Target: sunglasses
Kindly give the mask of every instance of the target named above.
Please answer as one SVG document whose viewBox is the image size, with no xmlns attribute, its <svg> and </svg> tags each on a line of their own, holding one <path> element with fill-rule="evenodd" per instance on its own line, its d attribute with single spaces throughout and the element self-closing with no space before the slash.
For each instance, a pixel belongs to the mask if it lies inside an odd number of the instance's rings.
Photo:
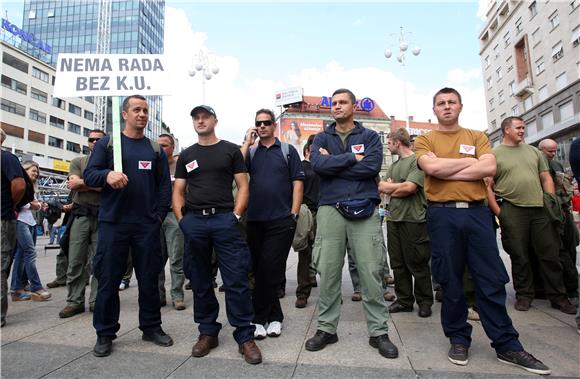
<svg viewBox="0 0 580 379">
<path fill-rule="evenodd" d="M 274 123 L 273 122 L 272 120 L 265 120 L 263 121 L 255 121 L 255 126 L 258 127 L 262 126 L 262 125 L 266 126 L 270 126 Z"/>
<path fill-rule="evenodd" d="M 95 142 L 96 142 L 102 138 L 88 138 L 88 142 L 92 143 Z"/>
</svg>

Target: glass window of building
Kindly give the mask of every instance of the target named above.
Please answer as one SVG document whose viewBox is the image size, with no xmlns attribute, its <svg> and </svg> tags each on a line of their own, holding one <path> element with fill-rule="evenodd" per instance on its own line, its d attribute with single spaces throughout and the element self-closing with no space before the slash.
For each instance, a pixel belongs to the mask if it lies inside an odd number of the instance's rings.
<svg viewBox="0 0 580 379">
<path fill-rule="evenodd" d="M 89 137 L 89 136 L 91 129 L 87 128 L 83 128 L 83 136 L 88 137 Z"/>
<path fill-rule="evenodd" d="M 492 83 L 492 79 L 493 78 L 489 77 L 486 79 L 487 85 L 487 89 L 491 89 L 493 85 Z"/>
<path fill-rule="evenodd" d="M 94 119 L 94 113 L 86 110 L 84 112 L 84 118 L 88 120 L 93 121 Z"/>
<path fill-rule="evenodd" d="M 65 110 L 66 108 L 66 102 L 63 100 L 59 98 L 55 97 L 53 97 L 52 101 L 52 105 L 53 105 L 61 109 Z"/>
<path fill-rule="evenodd" d="M 499 46 L 500 45 L 496 44 L 493 49 L 494 57 L 496 60 L 499 56 Z"/>
<path fill-rule="evenodd" d="M 69 112 L 77 115 L 82 117 L 82 109 L 79 107 L 71 103 L 69 103 Z"/>
<path fill-rule="evenodd" d="M 49 74 L 33 66 L 32 71 L 32 76 L 47 83 L 49 82 Z"/>
<path fill-rule="evenodd" d="M 526 128 L 526 136 L 530 135 L 534 135 L 537 134 L 537 126 L 536 119 L 532 119 L 534 120 L 527 121 L 525 122 Z"/>
<path fill-rule="evenodd" d="M 523 29 L 522 28 L 522 21 L 521 17 L 517 19 L 515 23 L 516 34 L 517 34 L 521 33 Z"/>
<path fill-rule="evenodd" d="M 524 112 L 526 112 L 532 108 L 533 106 L 533 98 L 532 96 L 528 96 L 524 101 Z"/>
<path fill-rule="evenodd" d="M 510 35 L 509 31 L 505 33 L 503 37 L 504 42 L 504 46 L 506 47 L 509 46 L 510 42 Z"/>
<path fill-rule="evenodd" d="M 543 85 L 538 91 L 538 98 L 540 102 L 541 102 L 547 98 L 548 96 L 548 90 L 547 85 Z"/>
<path fill-rule="evenodd" d="M 510 96 L 513 96 L 515 92 L 515 81 L 511 81 L 509 84 L 509 92 Z"/>
<path fill-rule="evenodd" d="M 552 29 L 556 28 L 560 23 L 559 16 L 557 11 L 556 11 L 550 15 L 549 18 L 549 22 L 551 26 Z"/>
<path fill-rule="evenodd" d="M 33 87 L 31 87 L 31 98 L 45 103 L 47 102 L 48 94 L 44 92 Z"/>
<path fill-rule="evenodd" d="M 512 116 L 518 116 L 519 114 L 519 105 L 517 104 L 515 105 L 511 108 L 511 112 Z"/>
<path fill-rule="evenodd" d="M 490 60 L 489 55 L 485 57 L 484 60 L 485 64 L 485 68 L 489 67 L 490 65 Z"/>
<path fill-rule="evenodd" d="M 500 90 L 498 93 L 498 100 L 499 104 L 501 104 L 505 101 L 504 96 L 504 90 Z"/>
<path fill-rule="evenodd" d="M 534 47 L 541 42 L 541 33 L 539 33 L 540 28 L 538 26 L 531 34 L 532 39 L 532 43 L 533 47 Z"/>
<path fill-rule="evenodd" d="M 571 2 L 570 0 L 570 5 L 572 10 L 573 10 L 580 5 L 580 0 L 572 0 Z"/>
<path fill-rule="evenodd" d="M 70 132 L 77 134 L 81 134 L 81 126 L 77 124 L 70 122 L 68 122 L 68 126 L 67 130 Z"/>
<path fill-rule="evenodd" d="M 566 72 L 563 73 L 556 77 L 556 86 L 558 91 L 564 89 L 568 84 Z"/>
<path fill-rule="evenodd" d="M 44 124 L 46 123 L 46 113 L 41 112 L 37 110 L 30 108 L 29 111 L 29 118 L 33 120 L 37 121 Z"/>
<path fill-rule="evenodd" d="M 49 136 L 48 139 L 48 145 L 54 147 L 62 149 L 63 147 L 63 140 L 52 136 Z"/>
<path fill-rule="evenodd" d="M 490 110 L 493 110 L 494 108 L 494 106 L 495 98 L 493 97 L 489 99 L 489 102 Z"/>
<path fill-rule="evenodd" d="M 545 65 L 543 55 L 542 57 L 541 57 L 535 62 L 536 68 L 536 75 L 538 75 L 542 73 L 545 69 Z"/>
<path fill-rule="evenodd" d="M 67 141 L 66 148 L 66 150 L 77 153 L 79 153 L 81 152 L 81 148 L 79 144 L 69 141 Z"/>
<path fill-rule="evenodd" d="M 542 115 L 541 114 L 542 125 L 542 129 L 545 130 L 551 128 L 554 124 L 553 114 L 551 111 Z"/>
<path fill-rule="evenodd" d="M 88 97 L 84 97 L 84 100 L 92 104 L 96 103 L 95 102 L 94 97 L 90 96 L 86 96 Z"/>
<path fill-rule="evenodd" d="M 16 69 L 25 73 L 28 73 L 28 63 L 7 53 L 8 52 L 3 52 L 3 63 Z"/>
<path fill-rule="evenodd" d="M 64 120 L 54 116 L 50 116 L 49 121 L 50 126 L 52 126 L 60 129 L 64 129 Z"/>
<path fill-rule="evenodd" d="M 574 48 L 580 44 L 580 25 L 579 25 L 575 27 L 572 32 L 571 42 Z"/>
<path fill-rule="evenodd" d="M 557 44 L 552 47 L 552 57 L 554 62 L 555 62 L 561 58 L 563 57 L 564 53 L 563 49 L 563 45 L 562 41 L 559 41 Z"/>
<path fill-rule="evenodd" d="M 19 93 L 26 95 L 27 93 L 27 85 L 21 82 L 11 78 L 5 75 L 1 75 L 1 83 L 3 87 L 8 88 Z"/>
<path fill-rule="evenodd" d="M 84 155 L 88 155 L 90 154 L 90 150 L 88 146 L 83 145 L 82 148 L 82 154 Z"/>
<path fill-rule="evenodd" d="M 34 10 L 30 10 L 28 14 L 28 19 L 36 19 L 36 11 Z"/>
<path fill-rule="evenodd" d="M 514 66 L 513 65 L 513 60 L 511 54 L 506 60 L 507 71 L 508 73 L 512 71 Z"/>
<path fill-rule="evenodd" d="M 503 76 L 502 72 L 502 68 L 501 66 L 496 69 L 496 73 L 497 81 L 500 81 L 501 80 Z"/>
<path fill-rule="evenodd" d="M 22 116 L 25 116 L 25 112 L 26 110 L 25 106 L 19 104 L 3 98 L 1 100 L 1 110 L 4 111 Z"/>
<path fill-rule="evenodd" d="M 537 6 L 536 1 L 533 1 L 528 7 L 530 15 L 530 19 L 536 16 L 537 14 Z"/>
<path fill-rule="evenodd" d="M 566 121 L 572 119 L 574 116 L 573 104 L 571 100 L 559 106 L 560 114 L 560 120 L 562 121 Z"/>
</svg>

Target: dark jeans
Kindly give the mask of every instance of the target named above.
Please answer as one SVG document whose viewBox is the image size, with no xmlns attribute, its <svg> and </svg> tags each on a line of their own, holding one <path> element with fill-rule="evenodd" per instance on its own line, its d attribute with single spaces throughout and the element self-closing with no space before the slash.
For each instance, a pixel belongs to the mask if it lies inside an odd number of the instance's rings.
<svg viewBox="0 0 580 379">
<path fill-rule="evenodd" d="M 263 324 L 274 321 L 282 322 L 284 317 L 277 293 L 285 276 L 286 262 L 295 232 L 296 223 L 291 215 L 285 218 L 263 222 L 247 222 L 248 243 L 252 256 L 255 285 L 253 296 L 253 302 L 255 314 L 254 323 Z"/>
<path fill-rule="evenodd" d="M 432 270 L 435 280 L 442 285 L 443 299 L 441 314 L 441 320 L 444 332 L 452 344 L 461 344 L 470 347 L 472 327 L 467 321 L 467 306 L 463 286 L 463 279 L 466 263 L 472 275 L 476 293 L 476 303 L 484 331 L 492 341 L 491 345 L 497 352 L 518 351 L 524 350 L 518 339 L 519 335 L 513 326 L 505 308 L 506 296 L 505 285 L 510 279 L 500 258 L 495 236 L 491 211 L 486 206 L 462 209 L 438 207 L 429 207 L 427 213 L 427 225 L 432 247 Z"/>
<path fill-rule="evenodd" d="M 199 324 L 200 335 L 217 336 L 222 326 L 217 320 L 219 312 L 219 304 L 216 298 L 212 280 L 212 252 L 215 248 L 225 291 L 226 309 L 228 321 L 235 329 L 233 334 L 236 341 L 240 345 L 254 338 L 255 327 L 251 323 L 254 316 L 248 284 L 248 273 L 250 269 L 250 254 L 246 244 L 241 237 L 237 219 L 233 213 L 223 213 L 209 216 L 195 215 L 188 212 L 182 219 L 179 224 L 184 236 L 185 243 L 184 256 L 184 274 L 191 282 L 194 301 L 194 321 Z"/>
<path fill-rule="evenodd" d="M 98 336 L 108 336 L 115 337 L 119 327 L 120 304 L 119 299 L 119 286 L 127 267 L 127 260 L 130 251 L 138 283 L 139 327 L 144 333 L 152 333 L 161 329 L 161 323 L 160 302 L 158 288 L 158 276 L 163 267 L 160 246 L 160 222 L 149 224 L 127 224 L 103 222 L 99 222 L 98 244 L 93 264 L 93 272 L 98 281 L 98 288 L 93 317 L 93 323 Z"/>
</svg>

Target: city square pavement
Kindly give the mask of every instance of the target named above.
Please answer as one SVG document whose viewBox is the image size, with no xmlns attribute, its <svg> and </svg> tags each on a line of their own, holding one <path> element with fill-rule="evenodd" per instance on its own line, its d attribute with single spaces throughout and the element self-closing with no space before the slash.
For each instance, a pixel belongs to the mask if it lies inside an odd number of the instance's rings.
<svg viewBox="0 0 580 379">
<path fill-rule="evenodd" d="M 142 341 L 138 325 L 137 286 L 133 279 L 130 288 L 120 293 L 121 303 L 120 329 L 111 357 L 95 358 L 91 352 L 96 339 L 92 323 L 92 314 L 88 311 L 72 318 L 60 319 L 57 314 L 66 304 L 66 287 L 52 289 L 52 300 L 44 302 L 9 302 L 7 325 L 1 329 L 1 374 L 3 378 L 79 378 L 100 377 L 104 378 L 259 377 L 287 378 L 291 377 L 326 378 L 349 377 L 468 378 L 527 377 L 527 371 L 498 362 L 480 323 L 473 321 L 473 336 L 469 364 L 465 367 L 452 364 L 447 360 L 448 340 L 444 337 L 440 323 L 440 303 L 435 303 L 432 318 L 419 319 L 416 305 L 413 313 L 392 314 L 389 324 L 389 336 L 399 349 L 399 359 L 384 359 L 369 345 L 362 303 L 350 301 L 352 289 L 346 263 L 343 272 L 343 307 L 338 331 L 339 341 L 316 353 L 304 350 L 304 342 L 316 332 L 318 288 L 314 288 L 306 309 L 294 308 L 297 256 L 292 250 L 287 265 L 287 290 L 282 302 L 285 314 L 282 336 L 257 342 L 263 353 L 263 364 L 254 366 L 247 364 L 239 354 L 225 315 L 224 293 L 217 293 L 221 308 L 219 320 L 223 325 L 219 346 L 204 358 L 191 358 L 191 348 L 198 336 L 192 315 L 192 295 L 186 290 L 186 311 L 175 311 L 170 304 L 162 309 L 163 328 L 175 341 L 174 345 L 166 348 Z M 521 337 L 524 347 L 551 368 L 553 377 L 580 377 L 580 335 L 576 332 L 575 318 L 551 308 L 547 300 L 535 300 L 529 312 L 514 311 L 514 292 L 510 282 L 508 289 L 508 310 Z M 58 250 L 50 250 L 45 254 L 46 237 L 39 237 L 37 267 L 44 284 L 54 279 L 55 257 Z M 502 251 L 502 258 L 509 264 L 507 256 Z"/>
</svg>

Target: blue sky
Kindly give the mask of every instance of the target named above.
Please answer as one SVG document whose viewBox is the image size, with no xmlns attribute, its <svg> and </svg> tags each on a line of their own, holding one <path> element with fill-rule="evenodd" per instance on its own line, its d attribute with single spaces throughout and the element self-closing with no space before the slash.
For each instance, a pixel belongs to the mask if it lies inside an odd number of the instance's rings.
<svg viewBox="0 0 580 379">
<path fill-rule="evenodd" d="M 168 0 L 166 4 L 165 53 L 175 65 L 171 75 L 175 90 L 174 95 L 165 97 L 163 119 L 177 135 L 184 147 L 195 141 L 188 110 L 202 101 L 201 76 L 188 76 L 194 54 L 200 50 L 212 52 L 220 69 L 220 73 L 206 83 L 206 102 L 215 108 L 219 119 L 218 136 L 240 143 L 245 130 L 252 125 L 255 110 L 264 107 L 274 108 L 274 93 L 280 89 L 297 86 L 303 87 L 305 95 L 330 95 L 335 88 L 348 87 L 359 97 L 372 97 L 388 115 L 395 115 L 397 119 L 404 119 L 403 83 L 407 83 L 409 114 L 419 121 L 434 120 L 431 109 L 431 95 L 443 86 L 454 86 L 462 93 L 465 107 L 460 121 L 464 126 L 481 130 L 486 128 L 485 102 L 481 72 L 478 37 L 483 21 L 478 15 L 479 1 L 432 2 L 371 2 L 365 3 L 343 2 L 223 2 Z M 407 66 L 403 68 L 396 61 L 400 26 L 404 27 L 410 47 L 419 46 L 422 50 L 418 58 L 407 52 Z M 23 1 L 3 1 L 2 16 L 7 9 L 9 20 L 21 26 Z M 388 46 L 395 54 L 388 61 L 383 54 Z"/>
</svg>

